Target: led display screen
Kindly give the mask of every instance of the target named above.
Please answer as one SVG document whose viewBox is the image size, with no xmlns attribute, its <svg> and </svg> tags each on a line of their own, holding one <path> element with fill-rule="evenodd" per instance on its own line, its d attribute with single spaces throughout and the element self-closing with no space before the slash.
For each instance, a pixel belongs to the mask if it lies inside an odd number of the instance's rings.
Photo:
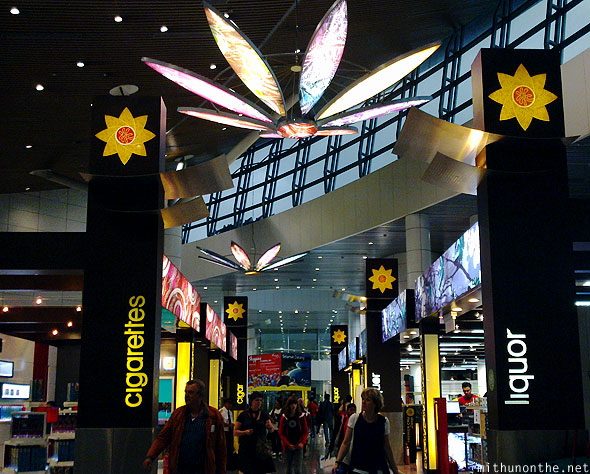
<svg viewBox="0 0 590 474">
<path fill-rule="evenodd" d="M 190 283 L 170 261 L 165 255 L 163 261 L 162 284 L 162 306 L 194 329 L 195 331 L 200 332 L 200 315 L 199 311 L 200 301 L 200 296 Z"/>
<path fill-rule="evenodd" d="M 407 328 L 407 308 L 406 303 L 407 297 L 407 293 L 405 290 L 385 308 L 381 311 L 382 319 L 382 343 L 394 337 L 399 334 Z"/>
<path fill-rule="evenodd" d="M 359 340 L 358 357 L 360 358 L 364 357 L 367 353 L 367 333 L 366 329 L 360 333 Z"/>
<path fill-rule="evenodd" d="M 348 353 L 349 363 L 353 363 L 357 358 L 357 338 L 355 337 L 351 337 L 348 344 Z"/>
<path fill-rule="evenodd" d="M 230 349 L 229 353 L 230 355 L 233 359 L 237 360 L 238 356 L 238 342 L 237 338 L 233 333 L 229 332 L 230 340 Z"/>
<path fill-rule="evenodd" d="M 210 305 L 206 304 L 206 318 L 205 337 L 216 346 L 225 352 L 227 349 L 227 331 L 226 326 L 217 315 Z"/>
<path fill-rule="evenodd" d="M 481 284 L 481 273 L 479 235 L 479 228 L 477 222 L 464 234 L 415 281 L 415 296 L 416 322 L 432 314 Z"/>
<path fill-rule="evenodd" d="M 14 369 L 14 362 L 10 361 L 0 361 L 0 377 L 7 377 L 5 378 L 13 377 Z"/>
<path fill-rule="evenodd" d="M 3 383 L 2 386 L 2 398 L 5 399 L 25 399 L 25 400 L 30 398 L 30 384 L 19 384 Z"/>
<path fill-rule="evenodd" d="M 345 347 L 338 355 L 338 370 L 343 370 L 347 365 L 347 351 Z"/>
</svg>

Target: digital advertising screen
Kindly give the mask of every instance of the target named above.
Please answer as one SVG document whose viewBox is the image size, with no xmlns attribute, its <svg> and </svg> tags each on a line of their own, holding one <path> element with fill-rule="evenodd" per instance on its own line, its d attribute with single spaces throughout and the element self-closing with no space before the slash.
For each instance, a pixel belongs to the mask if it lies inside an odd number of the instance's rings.
<svg viewBox="0 0 590 474">
<path fill-rule="evenodd" d="M 342 370 L 346 368 L 347 364 L 347 350 L 345 347 L 338 355 L 338 370 Z"/>
<path fill-rule="evenodd" d="M 30 398 L 30 389 L 31 389 L 29 384 L 20 384 L 2 383 L 2 399 L 23 399 L 25 400 Z"/>
<path fill-rule="evenodd" d="M 267 387 L 278 387 L 281 377 L 281 353 L 269 354 L 252 356 L 248 356 L 248 388 Z"/>
<path fill-rule="evenodd" d="M 357 338 L 355 337 L 351 337 L 348 344 L 348 363 L 352 363 L 357 360 Z"/>
<path fill-rule="evenodd" d="M 236 336 L 231 332 L 229 332 L 230 344 L 230 348 L 229 353 L 232 358 L 236 360 L 237 360 L 238 356 L 238 340 Z"/>
<path fill-rule="evenodd" d="M 311 387 L 311 356 L 303 354 L 282 354 L 281 373 L 280 385 Z"/>
<path fill-rule="evenodd" d="M 0 377 L 10 378 L 13 377 L 14 369 L 14 362 L 10 361 L 0 361 Z"/>
<path fill-rule="evenodd" d="M 359 340 L 358 357 L 361 358 L 367 355 L 367 333 L 366 329 L 361 332 L 359 336 Z"/>
<path fill-rule="evenodd" d="M 407 293 L 405 290 L 385 308 L 381 311 L 382 319 L 382 343 L 394 337 L 399 334 L 407 328 Z"/>
<path fill-rule="evenodd" d="M 415 281 L 415 318 L 416 322 L 432 314 L 481 284 L 480 248 L 478 223 L 476 223 L 464 234 Z"/>
<path fill-rule="evenodd" d="M 226 326 L 217 315 L 210 305 L 206 304 L 206 318 L 205 337 L 216 346 L 225 352 L 227 349 L 227 341 Z"/>
<path fill-rule="evenodd" d="M 195 331 L 200 332 L 200 315 L 199 311 L 200 301 L 200 296 L 190 283 L 170 261 L 165 255 L 163 259 L 162 284 L 162 306 L 194 329 Z"/>
</svg>

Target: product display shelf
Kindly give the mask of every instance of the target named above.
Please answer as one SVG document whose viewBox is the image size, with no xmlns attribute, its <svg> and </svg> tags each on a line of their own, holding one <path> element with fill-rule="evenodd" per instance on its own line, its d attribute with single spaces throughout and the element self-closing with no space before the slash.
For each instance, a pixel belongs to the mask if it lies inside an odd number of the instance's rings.
<svg viewBox="0 0 590 474">
<path fill-rule="evenodd" d="M 74 463 L 75 432 L 77 421 L 77 412 L 70 409 L 66 409 L 59 412 L 58 422 L 52 425 L 51 433 L 48 437 L 48 450 L 47 450 L 49 474 L 73 474 Z"/>
<path fill-rule="evenodd" d="M 5 449 L 5 456 L 4 463 L 5 467 L 1 474 L 9 474 L 13 473 L 24 474 L 32 474 L 41 473 L 45 474 L 47 442 L 45 438 L 12 438 L 4 443 Z"/>
<path fill-rule="evenodd" d="M 487 411 L 484 407 L 475 405 L 476 406 L 467 406 L 466 409 L 472 411 L 471 422 L 469 426 L 469 432 L 467 438 L 468 458 L 467 469 L 473 471 L 483 471 L 487 464 L 487 450 L 486 427 L 486 419 Z"/>
</svg>

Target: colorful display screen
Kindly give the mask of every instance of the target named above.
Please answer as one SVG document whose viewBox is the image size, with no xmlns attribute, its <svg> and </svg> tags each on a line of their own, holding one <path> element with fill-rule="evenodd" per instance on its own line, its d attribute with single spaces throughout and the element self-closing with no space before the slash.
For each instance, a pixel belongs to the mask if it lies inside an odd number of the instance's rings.
<svg viewBox="0 0 590 474">
<path fill-rule="evenodd" d="M 364 357 L 367 353 L 367 333 L 366 329 L 360 333 L 359 340 L 359 344 L 358 357 L 360 358 Z"/>
<path fill-rule="evenodd" d="M 265 387 L 278 387 L 281 376 L 281 353 L 277 354 L 268 354 L 264 355 L 248 356 L 248 388 Z"/>
<path fill-rule="evenodd" d="M 311 387 L 311 355 L 295 354 L 282 354 L 281 373 L 280 385 Z"/>
<path fill-rule="evenodd" d="M 382 317 L 382 343 L 394 337 L 399 334 L 407 328 L 407 291 L 403 292 L 385 308 L 381 311 Z"/>
<path fill-rule="evenodd" d="M 432 314 L 481 284 L 481 275 L 479 229 L 477 222 L 464 234 L 415 281 L 415 294 L 416 322 Z"/>
<path fill-rule="evenodd" d="M 200 332 L 200 315 L 199 311 L 200 301 L 200 296 L 190 283 L 170 261 L 165 255 L 163 259 L 162 284 L 162 306 L 194 329 L 195 331 Z"/>
<path fill-rule="evenodd" d="M 289 387 L 311 387 L 311 356 L 303 354 L 282 354 L 278 353 L 253 356 L 248 356 L 248 388 L 257 388 L 264 387 L 268 388 Z"/>
<path fill-rule="evenodd" d="M 229 332 L 230 340 L 230 349 L 229 353 L 230 355 L 233 359 L 237 360 L 238 356 L 238 342 L 237 338 L 233 333 Z"/>
<path fill-rule="evenodd" d="M 30 384 L 19 384 L 3 383 L 2 386 L 2 399 L 25 399 L 25 400 L 30 398 Z"/>
<path fill-rule="evenodd" d="M 347 350 L 345 347 L 338 355 L 338 370 L 343 370 L 347 365 Z"/>
<path fill-rule="evenodd" d="M 353 363 L 357 358 L 357 338 L 355 337 L 351 337 L 348 344 L 348 361 L 349 363 Z"/>
<path fill-rule="evenodd" d="M 0 361 L 0 377 L 7 377 L 5 378 L 13 377 L 14 367 L 14 362 L 10 361 Z"/>
<path fill-rule="evenodd" d="M 211 307 L 208 303 L 206 306 L 206 319 L 205 338 L 222 350 L 227 351 L 227 331 L 226 326 Z"/>
</svg>

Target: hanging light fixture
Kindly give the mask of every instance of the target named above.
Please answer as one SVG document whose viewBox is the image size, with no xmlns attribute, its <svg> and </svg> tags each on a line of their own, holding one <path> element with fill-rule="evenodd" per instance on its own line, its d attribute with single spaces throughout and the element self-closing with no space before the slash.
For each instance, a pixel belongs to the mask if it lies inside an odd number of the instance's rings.
<svg viewBox="0 0 590 474">
<path fill-rule="evenodd" d="M 271 263 L 278 254 L 280 250 L 281 244 L 279 243 L 275 245 L 263 253 L 256 263 L 256 265 L 252 264 L 246 252 L 236 243 L 232 241 L 230 247 L 237 264 L 224 256 L 203 248 L 197 247 L 197 249 L 207 257 L 200 256 L 198 257 L 221 266 L 235 270 L 242 271 L 247 275 L 252 275 L 261 272 L 279 268 L 299 260 L 305 256 L 307 252 L 299 254 Z"/>
<path fill-rule="evenodd" d="M 182 87 L 219 106 L 224 107 L 235 113 L 220 112 L 215 110 L 191 107 L 178 107 L 178 111 L 184 114 L 232 126 L 260 131 L 263 138 L 303 138 L 315 136 L 355 134 L 359 132 L 350 124 L 387 115 L 426 103 L 431 97 L 413 97 L 394 100 L 350 110 L 374 96 L 388 89 L 420 65 L 439 48 L 440 43 L 431 44 L 386 62 L 341 91 L 314 116 L 309 115 L 331 82 L 340 64 L 346 42 L 348 17 L 346 0 L 336 0 L 317 26 L 304 55 L 302 65 L 295 65 L 291 70 L 300 72 L 299 89 L 299 116 L 288 117 L 284 97 L 275 75 L 266 60 L 246 35 L 230 20 L 204 1 L 205 13 L 212 33 L 219 48 L 233 70 L 242 81 L 278 118 L 228 88 L 215 83 L 205 77 L 174 65 L 146 57 L 142 59 L 147 65 Z"/>
</svg>

